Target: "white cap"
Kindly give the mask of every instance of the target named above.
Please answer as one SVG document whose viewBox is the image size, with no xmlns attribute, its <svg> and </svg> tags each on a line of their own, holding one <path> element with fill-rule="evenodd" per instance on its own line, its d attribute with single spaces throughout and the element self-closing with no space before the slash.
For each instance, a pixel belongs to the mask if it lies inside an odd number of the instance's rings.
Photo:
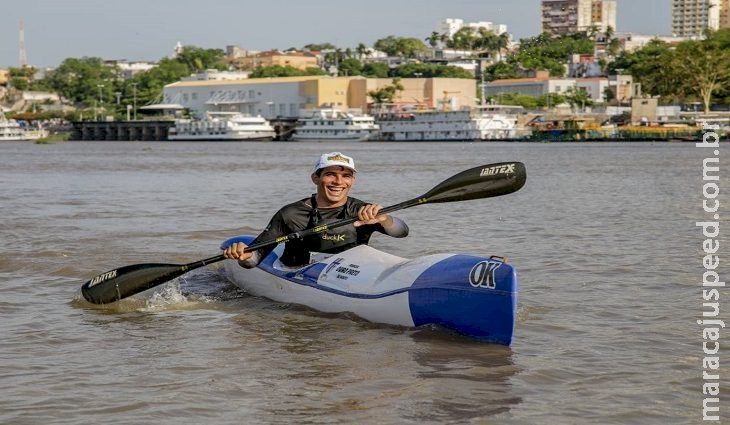
<svg viewBox="0 0 730 425">
<path fill-rule="evenodd" d="M 333 166 L 340 166 L 348 168 L 354 172 L 358 171 L 355 168 L 354 161 L 351 157 L 344 155 L 339 152 L 332 152 L 321 155 L 321 156 L 315 166 L 314 170 L 315 174 L 318 170 L 328 167 Z"/>
</svg>

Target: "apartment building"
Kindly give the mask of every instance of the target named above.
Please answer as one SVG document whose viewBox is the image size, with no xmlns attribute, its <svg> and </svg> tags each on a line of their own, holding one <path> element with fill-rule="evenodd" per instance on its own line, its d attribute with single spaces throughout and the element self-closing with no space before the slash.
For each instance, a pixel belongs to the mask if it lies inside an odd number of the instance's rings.
<svg viewBox="0 0 730 425">
<path fill-rule="evenodd" d="M 542 31 L 554 35 L 559 35 L 585 31 L 594 26 L 599 32 L 606 32 L 609 27 L 616 31 L 616 0 L 542 0 L 541 15 Z"/>
<path fill-rule="evenodd" d="M 726 28 L 730 28 L 730 0 L 721 0 L 720 2 L 719 23 L 719 27 L 722 29 Z"/>
<path fill-rule="evenodd" d="M 609 27 L 615 32 L 616 30 L 616 24 L 617 6 L 615 0 L 592 0 L 592 10 L 591 25 L 596 27 L 601 32 L 606 32 Z"/>
<path fill-rule="evenodd" d="M 674 36 L 681 37 L 701 37 L 706 29 L 711 29 L 716 30 L 720 28 L 722 5 L 727 11 L 727 0 L 673 0 L 672 5 L 672 32 Z"/>
</svg>

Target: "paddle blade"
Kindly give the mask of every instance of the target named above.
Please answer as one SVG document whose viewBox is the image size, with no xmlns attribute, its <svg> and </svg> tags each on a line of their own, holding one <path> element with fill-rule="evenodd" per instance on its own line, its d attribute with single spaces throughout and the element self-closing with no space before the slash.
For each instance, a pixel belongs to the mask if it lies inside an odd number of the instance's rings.
<svg viewBox="0 0 730 425">
<path fill-rule="evenodd" d="M 526 169 L 524 164 L 520 162 L 505 162 L 485 165 L 467 170 L 455 175 L 441 183 L 422 196 L 421 203 L 439 203 L 480 199 L 508 194 L 516 191 L 523 187 L 526 181 Z"/>
<path fill-rule="evenodd" d="M 98 275 L 82 285 L 81 291 L 84 298 L 92 304 L 108 304 L 141 292 L 180 276 L 190 270 L 189 265 L 161 264 L 138 264 L 123 267 Z"/>
</svg>

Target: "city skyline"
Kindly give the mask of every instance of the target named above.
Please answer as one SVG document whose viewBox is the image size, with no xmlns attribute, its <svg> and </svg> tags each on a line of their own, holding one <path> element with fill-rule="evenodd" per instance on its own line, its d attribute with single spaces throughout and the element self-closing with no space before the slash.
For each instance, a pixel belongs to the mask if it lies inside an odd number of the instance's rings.
<svg viewBox="0 0 730 425">
<path fill-rule="evenodd" d="M 213 0 L 203 11 L 199 3 L 188 0 L 149 2 L 129 0 L 122 3 L 96 2 L 89 0 L 28 0 L 18 7 L 5 8 L 0 18 L 0 68 L 17 67 L 20 61 L 19 26 L 21 19 L 24 24 L 25 54 L 28 64 L 39 67 L 55 67 L 68 57 L 96 56 L 105 59 L 125 59 L 131 61 L 156 61 L 171 54 L 176 43 L 201 47 L 224 49 L 226 45 L 236 45 L 246 49 L 259 50 L 297 48 L 309 43 L 329 42 L 340 47 L 355 47 L 359 43 L 371 44 L 389 35 L 423 38 L 429 36 L 441 19 L 458 18 L 468 22 L 486 21 L 507 25 L 508 30 L 516 39 L 534 36 L 540 33 L 540 0 L 453 0 L 449 2 L 434 0 L 397 0 L 393 1 L 371 0 L 366 3 L 344 2 L 331 0 L 314 0 L 308 3 L 277 0 L 262 3 L 242 0 Z M 617 1 L 617 31 L 662 35 L 671 34 L 671 0 Z M 352 12 L 357 5 L 361 6 L 357 12 Z"/>
</svg>

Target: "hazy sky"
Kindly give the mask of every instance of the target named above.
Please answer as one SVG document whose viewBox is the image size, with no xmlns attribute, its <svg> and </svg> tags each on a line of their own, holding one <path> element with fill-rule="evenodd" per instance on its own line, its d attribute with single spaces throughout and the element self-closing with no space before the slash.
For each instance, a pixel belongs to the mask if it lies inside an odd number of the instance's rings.
<svg viewBox="0 0 730 425">
<path fill-rule="evenodd" d="M 0 0 L 0 67 L 19 66 L 19 22 L 24 21 L 26 54 L 29 64 L 42 67 L 59 65 L 67 57 L 97 56 L 105 59 L 156 60 L 171 54 L 176 42 L 207 48 L 223 48 L 227 45 L 237 45 L 246 49 L 262 50 L 276 48 L 300 47 L 309 43 L 331 42 L 339 47 L 354 47 L 360 42 L 370 45 L 376 40 L 390 35 L 426 38 L 442 18 L 463 18 L 466 22 L 489 21 L 507 25 L 509 31 L 517 38 L 536 35 L 540 32 L 539 0 L 327 0 L 112 0 Z M 618 0 L 617 30 L 666 35 L 670 33 L 671 0 Z"/>
</svg>

